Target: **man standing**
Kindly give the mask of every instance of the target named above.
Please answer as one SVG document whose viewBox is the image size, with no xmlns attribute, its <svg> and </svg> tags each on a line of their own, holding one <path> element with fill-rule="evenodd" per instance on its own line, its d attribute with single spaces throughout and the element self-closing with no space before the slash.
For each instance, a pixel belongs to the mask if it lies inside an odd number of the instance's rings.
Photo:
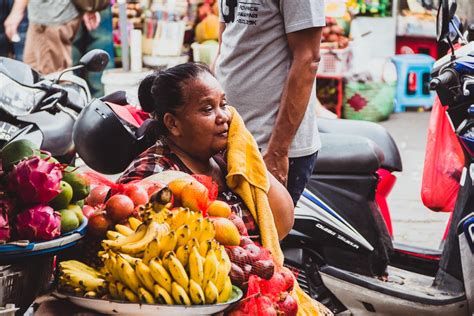
<svg viewBox="0 0 474 316">
<path fill-rule="evenodd" d="M 24 55 L 24 62 L 28 64 L 34 69 L 43 74 L 47 74 L 62 70 L 72 65 L 72 42 L 81 23 L 81 15 L 71 0 L 16 0 L 8 19 L 8 29 L 6 26 L 6 33 L 10 40 L 17 31 L 17 28 L 24 15 L 26 7 L 28 7 L 28 16 L 29 24 L 26 39 Z M 88 12 L 83 15 L 84 22 L 87 28 L 91 30 L 96 28 L 100 22 L 100 15 L 96 12 Z"/>
<path fill-rule="evenodd" d="M 12 40 L 9 40 L 6 35 L 6 31 L 9 26 L 9 21 L 7 18 L 13 7 L 14 0 L 0 0 L 0 56 L 14 58 L 18 60 L 23 60 L 23 55 L 26 33 L 28 25 L 28 21 L 26 17 L 22 18 L 17 26 L 17 33 L 13 36 Z"/>
<path fill-rule="evenodd" d="M 237 108 L 262 151 L 268 170 L 281 182 L 286 184 L 295 204 L 298 200 L 312 172 L 320 145 L 320 141 L 316 123 L 316 100 L 315 77 L 318 66 L 322 28 L 325 24 L 324 0 L 219 0 L 220 18 L 220 47 L 216 65 L 216 74 L 226 93 L 228 102 Z"/>
</svg>

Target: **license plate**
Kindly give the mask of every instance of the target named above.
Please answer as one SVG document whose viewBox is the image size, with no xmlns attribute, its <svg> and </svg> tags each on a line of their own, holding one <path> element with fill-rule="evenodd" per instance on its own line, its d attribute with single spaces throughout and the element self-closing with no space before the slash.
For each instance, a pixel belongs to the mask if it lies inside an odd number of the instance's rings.
<svg viewBox="0 0 474 316">
<path fill-rule="evenodd" d="M 0 121 L 0 140 L 10 141 L 11 139 L 16 133 L 19 129 L 19 128 L 9 123 Z"/>
</svg>

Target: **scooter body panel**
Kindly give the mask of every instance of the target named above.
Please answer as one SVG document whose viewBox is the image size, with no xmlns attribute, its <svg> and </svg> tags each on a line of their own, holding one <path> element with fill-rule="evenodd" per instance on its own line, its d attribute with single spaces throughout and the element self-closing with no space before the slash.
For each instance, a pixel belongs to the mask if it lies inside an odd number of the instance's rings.
<svg viewBox="0 0 474 316">
<path fill-rule="evenodd" d="M 466 295 L 470 310 L 474 312 L 474 213 L 471 213 L 461 222 L 459 228 L 463 230 L 459 233 L 459 242 L 463 275 L 466 293 Z"/>
<path fill-rule="evenodd" d="M 377 279 L 327 266 L 320 268 L 320 274 L 324 284 L 353 315 L 365 315 L 369 314 L 384 315 L 442 315 L 465 316 L 469 315 L 466 297 L 463 292 L 449 292 L 432 286 L 433 278 L 391 267 L 388 268 L 388 279 Z"/>
</svg>

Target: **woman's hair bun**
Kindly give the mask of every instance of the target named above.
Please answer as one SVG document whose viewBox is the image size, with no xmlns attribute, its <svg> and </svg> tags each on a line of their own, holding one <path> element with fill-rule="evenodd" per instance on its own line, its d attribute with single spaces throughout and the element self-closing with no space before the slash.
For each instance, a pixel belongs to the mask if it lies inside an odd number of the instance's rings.
<svg viewBox="0 0 474 316">
<path fill-rule="evenodd" d="M 140 105 L 143 111 L 148 112 L 146 113 L 151 113 L 155 111 L 155 104 L 154 99 L 152 93 L 152 89 L 156 75 L 157 74 L 150 74 L 142 80 L 139 86 L 138 91 L 138 97 Z"/>
</svg>

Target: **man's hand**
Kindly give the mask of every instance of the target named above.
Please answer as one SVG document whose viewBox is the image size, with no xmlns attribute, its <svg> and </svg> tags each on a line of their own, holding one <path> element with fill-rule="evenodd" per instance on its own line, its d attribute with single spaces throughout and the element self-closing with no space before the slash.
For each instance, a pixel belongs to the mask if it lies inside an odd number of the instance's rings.
<svg viewBox="0 0 474 316">
<path fill-rule="evenodd" d="M 99 26 L 101 20 L 99 12 L 85 12 L 83 16 L 83 21 L 88 31 L 91 31 L 95 29 Z"/>
<path fill-rule="evenodd" d="M 287 183 L 288 176 L 289 162 L 287 154 L 279 154 L 275 152 L 268 152 L 268 151 L 264 153 L 263 158 L 266 165 L 268 171 L 281 183 L 286 187 Z"/>
<path fill-rule="evenodd" d="M 22 10 L 21 12 L 15 11 L 11 11 L 7 18 L 4 22 L 5 33 L 7 37 L 11 42 L 14 36 L 14 35 L 18 34 L 18 27 L 22 20 L 24 16 L 24 12 Z"/>
</svg>

